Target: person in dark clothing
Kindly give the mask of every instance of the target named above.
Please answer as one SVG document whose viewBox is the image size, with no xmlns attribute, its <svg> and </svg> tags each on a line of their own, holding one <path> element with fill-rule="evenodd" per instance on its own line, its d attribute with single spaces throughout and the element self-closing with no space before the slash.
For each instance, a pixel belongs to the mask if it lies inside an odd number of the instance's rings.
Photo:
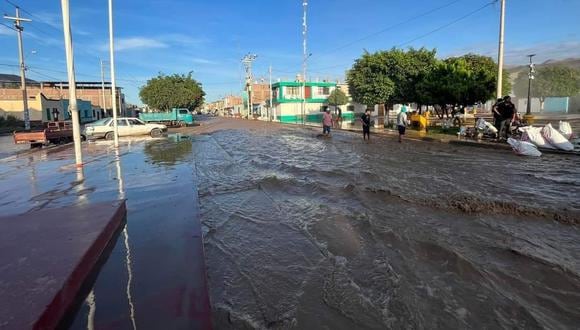
<svg viewBox="0 0 580 330">
<path fill-rule="evenodd" d="M 505 96 L 502 103 L 499 107 L 502 120 L 501 124 L 500 135 L 500 139 L 507 139 L 511 126 L 515 120 L 516 114 L 516 110 L 515 105 L 511 102 L 511 98 L 509 96 Z"/>
<path fill-rule="evenodd" d="M 361 117 L 362 126 L 363 130 L 363 140 L 364 140 L 368 139 L 370 142 L 370 129 L 371 123 L 370 110 L 367 109 L 363 115 Z"/>
</svg>

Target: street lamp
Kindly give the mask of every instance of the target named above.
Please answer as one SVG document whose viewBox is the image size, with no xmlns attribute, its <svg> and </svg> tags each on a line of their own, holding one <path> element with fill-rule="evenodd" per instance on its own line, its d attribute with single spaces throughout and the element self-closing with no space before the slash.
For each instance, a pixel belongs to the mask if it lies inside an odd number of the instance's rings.
<svg viewBox="0 0 580 330">
<path fill-rule="evenodd" d="M 529 63 L 528 86 L 527 101 L 526 116 L 529 117 L 531 116 L 531 83 L 534 78 L 535 69 L 535 65 L 533 64 L 532 59 L 536 54 L 535 54 L 526 55 L 529 57 Z"/>
</svg>

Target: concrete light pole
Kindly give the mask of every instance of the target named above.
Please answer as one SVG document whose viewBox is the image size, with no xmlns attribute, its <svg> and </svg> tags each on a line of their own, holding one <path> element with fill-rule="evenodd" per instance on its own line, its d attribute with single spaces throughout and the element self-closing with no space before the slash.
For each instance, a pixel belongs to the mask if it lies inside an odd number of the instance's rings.
<svg viewBox="0 0 580 330">
<path fill-rule="evenodd" d="M 505 18 L 505 0 L 500 0 L 501 4 L 500 23 L 499 39 L 498 56 L 498 71 L 497 86 L 497 90 L 496 97 L 501 99 L 502 95 L 503 74 L 504 56 L 504 34 L 505 26 L 504 28 Z"/>
<path fill-rule="evenodd" d="M 69 109 L 71 113 L 71 117 L 73 129 L 73 136 L 75 155 L 75 162 L 77 167 L 83 167 L 81 145 L 80 126 L 79 113 L 77 104 L 76 89 L 76 81 L 74 65 L 74 61 L 70 20 L 69 0 L 61 0 L 63 20 L 63 26 L 65 46 L 65 51 L 67 63 L 68 84 L 69 96 Z"/>
<path fill-rule="evenodd" d="M 111 91 L 112 95 L 111 99 L 113 115 L 114 139 L 114 146 L 117 147 L 119 146 L 118 141 L 117 109 L 116 100 L 116 84 L 115 73 L 114 50 L 113 22 L 113 7 L 112 0 L 109 0 L 108 3 L 109 25 L 109 40 L 110 62 L 110 67 Z"/>
<path fill-rule="evenodd" d="M 105 93 L 104 74 L 104 65 L 103 67 L 104 62 L 101 58 L 100 60 L 101 76 L 102 100 L 102 102 L 103 116 L 104 118 L 106 115 L 106 98 Z"/>
<path fill-rule="evenodd" d="M 272 82 L 272 67 L 270 64 L 269 69 L 269 106 L 268 117 L 268 121 L 272 121 L 272 117 L 273 111 L 272 113 L 273 105 L 273 101 Z"/>
<path fill-rule="evenodd" d="M 307 0 L 303 0 L 303 33 L 302 31 L 303 37 L 303 74 L 302 78 L 303 82 L 302 95 L 302 105 L 301 109 L 302 125 L 305 125 L 306 105 L 306 80 L 307 60 L 310 55 L 307 55 L 307 8 L 308 4 Z"/>
<path fill-rule="evenodd" d="M 526 120 L 532 120 L 533 118 L 531 114 L 531 85 L 532 81 L 534 78 L 535 68 L 532 59 L 536 54 L 531 54 L 526 56 L 530 57 L 529 58 L 529 73 L 528 75 L 529 79 L 528 88 L 527 99 L 526 116 Z"/>
<path fill-rule="evenodd" d="M 17 33 L 18 41 L 19 57 L 19 61 L 21 81 L 21 86 L 23 105 L 24 114 L 23 114 L 25 125 L 25 130 L 30 130 L 30 117 L 28 105 L 28 99 L 26 87 L 26 81 L 25 72 L 26 68 L 24 62 L 24 56 L 22 36 L 23 26 L 22 28 L 21 22 L 30 22 L 33 20 L 29 19 L 20 17 L 20 8 L 16 5 L 16 13 L 15 17 L 4 16 L 5 19 L 13 20 L 15 29 Z"/>
<path fill-rule="evenodd" d="M 242 62 L 245 68 L 246 74 L 246 88 L 248 92 L 248 119 L 250 119 L 250 117 L 252 110 L 252 87 L 253 81 L 252 66 L 252 62 L 256 60 L 257 56 L 256 54 L 246 54 L 242 60 Z"/>
</svg>

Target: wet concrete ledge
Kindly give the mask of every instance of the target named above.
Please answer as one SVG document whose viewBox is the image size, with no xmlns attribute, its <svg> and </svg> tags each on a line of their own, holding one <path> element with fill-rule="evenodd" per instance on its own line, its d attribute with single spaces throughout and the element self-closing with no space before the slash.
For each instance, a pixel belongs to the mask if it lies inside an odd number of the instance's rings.
<svg viewBox="0 0 580 330">
<path fill-rule="evenodd" d="M 52 329 L 58 327 L 63 317 L 73 309 L 81 289 L 98 268 L 99 259 L 106 258 L 107 249 L 112 243 L 125 222 L 126 216 L 125 200 L 118 201 L 44 210 L 0 218 L 1 229 L 0 234 L 0 313 L 0 329 Z"/>
</svg>

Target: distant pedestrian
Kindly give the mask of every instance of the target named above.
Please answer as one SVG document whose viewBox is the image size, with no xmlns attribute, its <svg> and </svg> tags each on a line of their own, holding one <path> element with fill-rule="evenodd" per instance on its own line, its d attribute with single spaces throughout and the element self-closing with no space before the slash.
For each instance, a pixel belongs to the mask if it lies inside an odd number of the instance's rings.
<svg viewBox="0 0 580 330">
<path fill-rule="evenodd" d="M 407 113 L 407 109 L 405 105 L 401 106 L 401 110 L 397 116 L 397 126 L 399 134 L 398 140 L 400 144 L 402 142 L 402 138 L 405 133 L 406 129 L 406 127 L 408 124 Z"/>
<path fill-rule="evenodd" d="M 340 107 L 336 107 L 336 127 L 339 128 L 341 127 L 342 121 L 342 111 Z"/>
<path fill-rule="evenodd" d="M 330 131 L 332 124 L 332 115 L 330 114 L 330 110 L 327 108 L 325 112 L 323 114 L 323 123 L 322 121 L 323 127 L 323 135 L 328 136 L 330 136 Z"/>
<path fill-rule="evenodd" d="M 368 139 L 370 142 L 370 132 L 371 120 L 370 111 L 368 108 L 363 115 L 362 113 L 361 119 L 363 132 L 363 140 L 364 140 Z"/>
</svg>

